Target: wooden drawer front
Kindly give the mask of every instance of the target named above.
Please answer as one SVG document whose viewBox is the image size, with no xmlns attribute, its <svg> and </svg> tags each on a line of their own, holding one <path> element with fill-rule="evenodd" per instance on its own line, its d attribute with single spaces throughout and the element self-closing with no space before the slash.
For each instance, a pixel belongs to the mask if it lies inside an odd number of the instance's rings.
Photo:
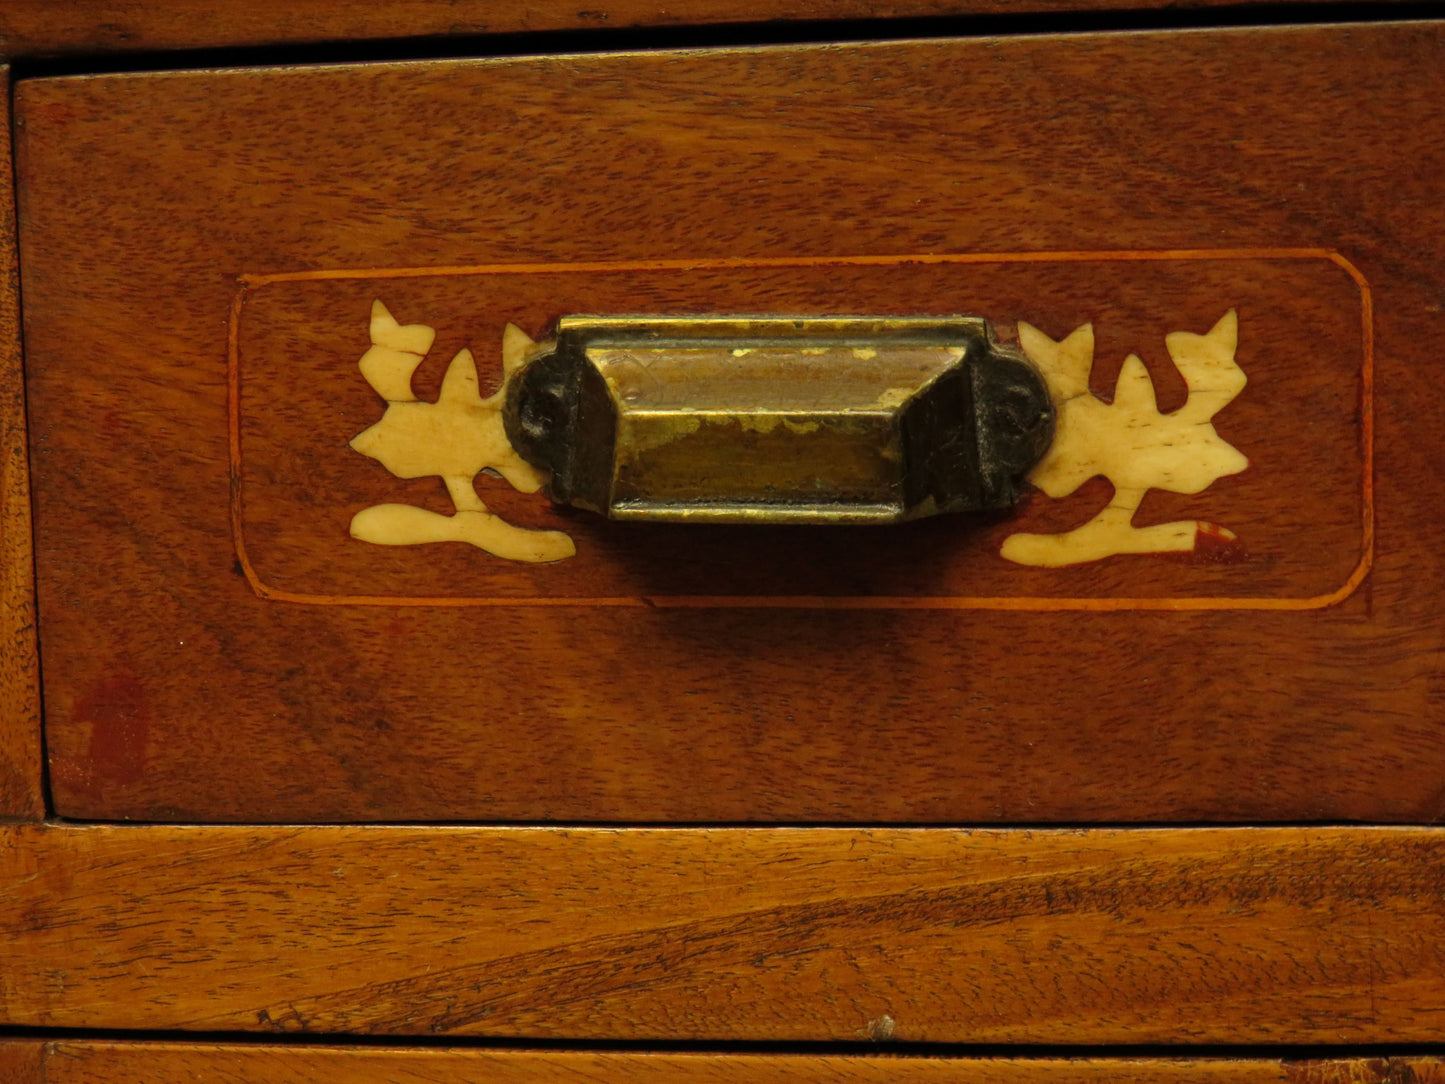
<svg viewBox="0 0 1445 1084">
<path fill-rule="evenodd" d="M 1440 817 L 1445 734 L 1439 726 L 1445 414 L 1435 357 L 1445 252 L 1439 212 L 1445 29 L 1429 23 L 923 42 L 36 79 L 17 86 L 21 247 L 42 654 L 54 809 L 66 817 L 233 821 L 467 820 L 892 822 L 1431 821 Z M 940 518 L 893 529 L 681 528 L 607 523 L 483 475 L 472 496 L 511 525 L 567 534 L 577 554 L 544 564 L 507 560 L 460 541 L 384 546 L 350 536 L 357 514 L 387 503 L 410 505 L 407 522 L 436 525 L 456 507 L 437 477 L 406 477 L 347 445 L 392 414 L 357 362 L 375 343 L 374 302 L 401 323 L 435 331 L 408 387 L 425 414 L 454 370 L 479 401 L 500 381 L 506 324 L 538 338 L 566 312 L 982 314 L 1042 364 L 1084 366 L 1087 409 L 1174 425 L 1189 400 L 1187 353 L 1221 346 L 1248 382 L 1212 403 L 1210 469 L 1193 483 L 1151 474 L 1132 526 L 1205 523 L 1178 552 L 1104 555 L 1047 568 L 1026 557 L 1120 499 L 1102 476 L 1056 496 L 1044 484 L 1012 518 Z"/>
<path fill-rule="evenodd" d="M 500 1084 L 543 1084 L 574 1079 L 651 1084 L 806 1084 L 843 1081 L 849 1084 L 1213 1084 L 1394 1084 L 1399 1081 L 1434 1084 L 1442 1072 L 1438 1058 L 1378 1058 L 1283 1062 L 1275 1060 L 1053 1059 L 950 1059 L 856 1055 L 832 1056 L 490 1051 L 403 1049 L 348 1050 L 322 1047 L 71 1041 L 49 1044 L 0 1045 L 0 1069 L 9 1055 L 19 1067 L 14 1084 L 178 1084 L 200 1079 L 296 1084 L 324 1079 L 373 1084 L 423 1080 L 437 1084 L 470 1084 L 480 1078 Z"/>
<path fill-rule="evenodd" d="M 511 1040 L 863 1042 L 869 1040 L 973 1044 L 1370 1044 L 1434 1042 L 1445 1021 L 1445 828 L 1215 828 L 1059 830 L 904 828 L 607 828 L 424 826 L 25 826 L 4 831 L 0 928 L 13 930 L 0 1011 L 12 1026 L 487 1037 Z"/>
</svg>

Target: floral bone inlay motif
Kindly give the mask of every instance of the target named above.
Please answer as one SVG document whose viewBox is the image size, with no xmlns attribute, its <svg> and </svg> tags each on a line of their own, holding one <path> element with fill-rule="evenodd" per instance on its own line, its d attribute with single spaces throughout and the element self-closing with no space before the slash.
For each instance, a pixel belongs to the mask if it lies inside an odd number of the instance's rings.
<svg viewBox="0 0 1445 1084">
<path fill-rule="evenodd" d="M 1004 541 L 1000 555 L 1022 565 L 1058 567 L 1126 554 L 1193 551 L 1202 533 L 1233 541 L 1234 533 L 1206 522 L 1181 521 L 1136 528 L 1131 521 L 1150 487 L 1183 494 L 1198 494 L 1220 477 L 1244 471 L 1250 461 L 1216 433 L 1211 419 L 1243 389 L 1247 377 L 1235 361 L 1238 334 L 1237 315 L 1231 308 L 1206 335 L 1177 331 L 1166 336 L 1166 349 L 1189 388 L 1187 403 L 1169 415 L 1158 412 L 1153 383 L 1141 358 L 1130 354 L 1119 375 L 1112 403 L 1105 403 L 1088 390 L 1094 347 L 1092 324 L 1085 324 L 1058 343 L 1026 322 L 1018 325 L 1020 347 L 1042 371 L 1057 409 L 1055 438 L 1048 452 L 1029 474 L 1029 480 L 1051 498 L 1067 497 L 1089 478 L 1102 474 L 1115 486 L 1113 500 L 1091 520 L 1070 531 L 1058 534 L 1014 533 Z"/>
<path fill-rule="evenodd" d="M 474 488 L 475 475 L 490 467 L 522 493 L 538 492 L 546 478 L 518 456 L 506 438 L 501 414 L 505 398 L 505 382 L 490 398 L 481 398 L 475 361 L 469 349 L 459 350 L 448 366 L 437 402 L 420 401 L 411 388 L 412 376 L 434 343 L 435 329 L 421 324 L 400 325 L 379 299 L 372 304 L 370 329 L 371 347 L 358 362 L 363 376 L 387 403 L 382 419 L 353 437 L 349 447 L 380 462 L 394 476 L 407 479 L 436 475 L 442 478 L 456 511 L 449 516 L 406 504 L 381 504 L 364 509 L 351 519 L 351 537 L 381 545 L 405 545 L 449 541 L 466 542 L 503 559 L 528 562 L 552 562 L 575 555 L 573 540 L 566 533 L 515 527 L 488 510 Z M 507 375 L 522 365 L 533 342 L 523 331 L 508 323 L 502 338 L 503 368 Z"/>
</svg>

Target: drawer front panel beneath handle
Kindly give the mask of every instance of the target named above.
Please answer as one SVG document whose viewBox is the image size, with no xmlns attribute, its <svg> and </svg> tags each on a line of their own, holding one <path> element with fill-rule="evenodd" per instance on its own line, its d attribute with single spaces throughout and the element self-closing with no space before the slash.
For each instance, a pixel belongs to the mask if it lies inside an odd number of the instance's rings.
<svg viewBox="0 0 1445 1084">
<path fill-rule="evenodd" d="M 1417 23 L 807 46 L 24 79 L 16 86 L 19 210 L 39 617 L 51 790 L 61 816 L 179 820 L 963 823 L 1437 820 L 1445 755 L 1440 682 L 1445 423 L 1436 350 L 1445 244 L 1438 222 L 1445 30 Z M 1055 416 L 1049 448 L 1016 479 L 1018 502 L 883 526 L 627 522 L 549 499 L 561 470 L 508 436 L 504 374 L 558 334 L 561 319 L 585 317 L 986 320 L 999 349 L 1041 375 Z M 817 420 L 782 410 L 734 423 L 711 453 L 737 485 L 803 494 L 830 477 L 793 438 Z M 669 429 L 653 413 L 602 464 L 626 511 L 691 490 Z M 855 458 L 856 504 L 889 504 L 913 475 L 839 437 Z M 862 343 L 825 358 L 828 396 L 839 394 Z M 950 498 L 942 489 L 899 499 L 900 516 Z"/>
</svg>

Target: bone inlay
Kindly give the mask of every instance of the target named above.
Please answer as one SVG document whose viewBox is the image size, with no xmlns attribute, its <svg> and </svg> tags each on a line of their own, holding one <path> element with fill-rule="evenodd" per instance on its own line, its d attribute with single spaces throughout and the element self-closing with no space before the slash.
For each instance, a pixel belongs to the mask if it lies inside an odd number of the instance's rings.
<svg viewBox="0 0 1445 1084">
<path fill-rule="evenodd" d="M 382 419 L 353 438 L 351 448 L 374 459 L 399 478 L 441 476 L 456 511 L 450 517 L 412 505 L 386 503 L 366 508 L 352 517 L 350 536 L 379 545 L 405 545 L 449 541 L 466 542 L 500 558 L 528 562 L 550 562 L 573 556 L 576 548 L 567 533 L 517 528 L 488 510 L 474 488 L 474 477 L 484 469 L 492 468 L 520 492 L 535 493 L 546 479 L 516 454 L 505 436 L 501 414 L 505 396 L 504 387 L 488 398 L 481 398 L 475 362 L 470 351 L 462 348 L 451 361 L 435 404 L 419 400 L 411 388 L 412 375 L 430 349 L 436 333 L 426 325 L 399 325 L 379 299 L 372 306 L 370 333 L 372 345 L 359 362 L 362 375 L 387 403 Z M 510 323 L 503 336 L 503 369 L 509 374 L 523 363 L 533 340 Z"/>
<path fill-rule="evenodd" d="M 1233 541 L 1235 533 L 1212 524 L 1188 520 L 1136 528 L 1131 521 L 1148 489 L 1157 488 L 1183 494 L 1198 494 L 1220 477 L 1244 471 L 1249 460 L 1217 434 L 1211 419 L 1244 388 L 1247 377 L 1235 361 L 1238 333 L 1236 312 L 1230 309 L 1206 335 L 1178 331 L 1166 336 L 1167 350 L 1190 390 L 1186 404 L 1170 414 L 1159 413 L 1152 381 L 1141 358 L 1130 354 L 1121 369 L 1112 403 L 1105 403 L 1088 390 L 1094 347 L 1092 324 L 1085 324 L 1058 343 L 1027 323 L 1018 324 L 1020 345 L 1044 375 L 1058 411 L 1053 444 L 1028 479 L 1052 499 L 1070 495 L 1086 480 L 1102 474 L 1116 490 L 1110 503 L 1086 524 L 1061 534 L 1017 533 L 1002 544 L 1001 556 L 1018 564 L 1055 567 L 1098 560 L 1112 555 L 1193 551 L 1202 534 Z"/>
</svg>

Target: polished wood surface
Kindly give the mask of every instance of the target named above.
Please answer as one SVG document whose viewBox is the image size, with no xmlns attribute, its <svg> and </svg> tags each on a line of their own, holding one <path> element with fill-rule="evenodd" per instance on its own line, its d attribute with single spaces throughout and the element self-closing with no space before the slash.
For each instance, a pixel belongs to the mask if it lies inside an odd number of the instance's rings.
<svg viewBox="0 0 1445 1084">
<path fill-rule="evenodd" d="M 202 1080 L 228 1084 L 309 1084 L 320 1079 L 356 1084 L 545 1084 L 578 1081 L 642 1084 L 876 1084 L 1199 1084 L 1436 1084 L 1444 1075 L 1439 1059 L 1425 1057 L 1286 1062 L 1270 1060 L 1059 1059 L 979 1059 L 868 1055 L 776 1055 L 381 1049 L 65 1041 L 50 1045 L 45 1055 L 46 1084 L 179 1084 Z"/>
<path fill-rule="evenodd" d="M 854 1041 L 889 1033 L 897 1041 L 996 1043 L 1372 1043 L 1433 1041 L 1445 1024 L 1445 829 L 1216 829 L 1063 831 L 908 829 L 498 829 L 415 827 L 19 826 L 3 829 L 0 928 L 10 930 L 0 1020 L 26 1026 L 490 1036 L 511 1039 Z"/>
<path fill-rule="evenodd" d="M 26 328 L 49 745 L 56 810 L 65 817 L 229 821 L 449 820 L 951 822 L 1434 821 L 1444 814 L 1440 683 L 1444 416 L 1434 349 L 1445 245 L 1436 214 L 1445 31 L 1434 23 L 705 51 L 35 80 L 18 85 Z M 426 398 L 459 347 L 490 357 L 506 318 L 537 335 L 568 306 L 799 305 L 808 310 L 986 306 L 1003 327 L 1023 319 L 1058 339 L 1088 320 L 1098 332 L 1094 390 L 1106 398 L 1127 353 L 1144 355 L 1166 410 L 1184 395 L 1160 343 L 1173 330 L 1203 331 L 1237 305 L 1247 388 L 1216 420 L 1252 465 L 1193 497 L 1151 491 L 1139 521 L 1201 516 L 1241 533 L 1224 562 L 1128 557 L 1063 570 L 1008 567 L 982 535 L 938 519 L 892 537 L 641 533 L 570 520 L 583 550 L 575 562 L 520 568 L 459 547 L 381 549 L 346 537 L 347 519 L 371 500 L 444 501 L 436 479 L 402 483 L 345 446 L 381 404 L 357 373 L 371 300 L 381 295 L 400 315 L 441 329 L 417 391 Z M 1065 502 L 1037 497 L 1028 510 L 1064 530 L 1103 507 L 1109 488 L 1096 482 Z M 490 506 L 528 526 L 564 517 L 498 482 L 482 490 Z M 359 605 L 355 595 L 427 594 L 442 572 L 457 593 L 408 605 Z M 1017 609 L 951 608 L 975 595 L 1046 600 Z M 782 589 L 804 593 L 798 607 L 754 605 Z M 1179 598 L 1224 601 L 1174 613 Z"/>
<path fill-rule="evenodd" d="M 0 1040 L 0 1080 L 8 1084 L 43 1084 L 43 1064 L 46 1054 L 44 1044 L 37 1040 Z"/>
<path fill-rule="evenodd" d="M 1168 0 L 789 0 L 682 0 L 664 5 L 652 0 L 601 0 L 586 7 L 508 0 L 410 0 L 406 3 L 356 3 L 351 0 L 266 0 L 245 4 L 219 0 L 65 0 L 5 0 L 0 5 L 0 57 L 23 57 L 119 51 L 223 47 L 547 31 L 720 24 L 981 15 L 1018 15 L 1161 8 L 1173 6 Z M 1250 4 L 1279 0 L 1191 0 L 1190 7 Z"/>
<path fill-rule="evenodd" d="M 1372 353 L 1367 349 L 1369 285 L 1323 251 L 1210 252 L 980 255 L 692 262 L 686 267 L 614 260 L 599 265 L 330 270 L 248 278 L 237 301 L 231 359 L 235 536 L 239 561 L 254 590 L 271 600 L 319 605 L 552 606 L 958 609 L 1325 608 L 1354 592 L 1370 558 L 1369 442 L 1361 434 L 1362 385 L 1373 384 Z M 629 310 L 741 312 L 909 312 L 926 298 L 965 298 L 1011 341 L 1018 334 L 1011 315 L 1049 316 L 1058 337 L 1102 313 L 1094 352 L 1104 388 L 1133 348 L 1152 357 L 1166 411 L 1184 401 L 1183 379 L 1162 347 L 1174 325 L 1206 331 L 1234 304 L 1245 307 L 1241 358 L 1255 389 L 1227 407 L 1219 422 L 1228 437 L 1247 448 L 1256 466 L 1197 495 L 1152 490 L 1144 517 L 1158 520 L 1207 514 L 1245 533 L 1236 547 L 1157 559 L 1132 557 L 1056 570 L 1026 569 L 1000 556 L 1004 540 L 1017 531 L 1061 531 L 1087 518 L 1104 500 L 1050 501 L 1036 491 L 1015 514 L 938 520 L 894 527 L 748 529 L 617 524 L 514 491 L 498 477 L 483 482 L 486 504 L 516 524 L 565 532 L 579 548 L 576 557 L 539 567 L 489 557 L 466 545 L 387 548 L 345 542 L 343 532 L 352 512 L 399 499 L 433 514 L 450 514 L 451 498 L 435 476 L 401 480 L 346 445 L 360 428 L 381 416 L 379 394 L 362 379 L 336 379 L 337 369 L 362 356 L 373 298 L 389 299 L 407 321 L 429 321 L 440 336 L 411 381 L 428 400 L 464 342 L 487 388 L 501 384 L 501 334 L 510 320 L 538 339 L 561 313 Z M 1278 425 L 1279 415 L 1308 401 L 1308 424 Z M 1321 463 L 1334 464 L 1338 484 L 1318 487 Z M 478 296 L 487 296 L 492 313 L 474 314 Z"/>
<path fill-rule="evenodd" d="M 36 637 L 28 459 L 26 440 L 23 360 L 14 207 L 9 98 L 6 94 L 0 119 L 0 819 L 38 820 L 43 814 L 40 690 Z M 9 67 L 0 66 L 0 81 L 9 85 Z"/>
</svg>

